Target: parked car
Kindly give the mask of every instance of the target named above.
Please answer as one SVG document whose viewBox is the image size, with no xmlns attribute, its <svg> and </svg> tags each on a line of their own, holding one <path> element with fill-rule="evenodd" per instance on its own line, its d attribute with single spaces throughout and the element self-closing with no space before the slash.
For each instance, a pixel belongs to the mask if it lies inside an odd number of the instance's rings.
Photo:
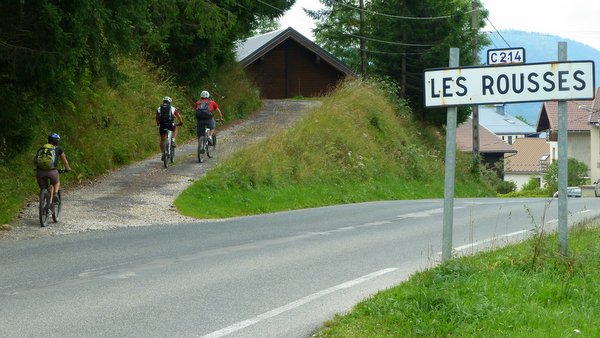
<svg viewBox="0 0 600 338">
<path fill-rule="evenodd" d="M 582 196 L 581 187 L 567 187 L 567 197 L 580 197 Z M 600 196 L 600 189 L 597 184 L 596 187 L 596 196 Z M 556 191 L 553 196 L 554 198 L 558 197 L 558 191 Z"/>
<path fill-rule="evenodd" d="M 600 197 L 600 178 L 599 180 L 595 182 L 595 195 L 596 197 Z"/>
</svg>

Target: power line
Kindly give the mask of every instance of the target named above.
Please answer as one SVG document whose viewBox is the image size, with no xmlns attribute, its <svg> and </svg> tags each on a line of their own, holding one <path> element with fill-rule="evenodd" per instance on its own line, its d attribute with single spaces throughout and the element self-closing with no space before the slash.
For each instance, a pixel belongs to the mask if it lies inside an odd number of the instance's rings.
<svg viewBox="0 0 600 338">
<path fill-rule="evenodd" d="M 401 16 L 377 12 L 366 9 L 362 9 L 358 7 L 353 6 L 342 3 L 340 3 L 340 5 L 357 10 L 376 15 L 393 18 L 407 20 L 432 20 L 445 19 L 453 17 L 453 15 L 448 15 L 432 17 L 417 17 Z M 474 11 L 475 10 L 471 10 L 464 13 L 468 14 Z"/>
<path fill-rule="evenodd" d="M 499 35 L 509 48 L 511 47 L 509 43 L 505 40 L 501 33 L 500 33 L 489 19 L 489 18 L 486 17 L 486 19 L 488 22 L 494 29 L 498 35 Z"/>
<path fill-rule="evenodd" d="M 436 44 L 417 44 L 409 43 L 395 42 L 372 38 L 361 36 L 354 34 L 345 34 L 353 37 L 360 38 L 368 40 L 387 44 L 404 46 L 421 47 L 433 47 L 438 45 Z"/>
<path fill-rule="evenodd" d="M 260 3 L 270 7 L 277 10 L 282 13 L 285 13 L 285 11 L 272 5 L 261 0 L 256 0 Z"/>
</svg>

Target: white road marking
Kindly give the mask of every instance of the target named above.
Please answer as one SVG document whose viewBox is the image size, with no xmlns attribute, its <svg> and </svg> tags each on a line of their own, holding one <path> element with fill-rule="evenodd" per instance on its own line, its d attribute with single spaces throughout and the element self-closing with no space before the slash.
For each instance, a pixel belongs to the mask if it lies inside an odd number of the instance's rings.
<svg viewBox="0 0 600 338">
<path fill-rule="evenodd" d="M 202 336 L 202 338 L 215 338 L 222 337 L 247 327 L 276 316 L 283 313 L 299 307 L 314 300 L 343 289 L 349 288 L 372 279 L 399 269 L 397 268 L 386 268 L 358 278 L 332 287 L 307 296 L 282 306 L 261 314 L 249 319 L 239 322 L 227 327 Z"/>
<path fill-rule="evenodd" d="M 527 233 L 528 233 L 532 230 L 521 230 L 519 231 L 518 231 L 502 235 L 501 236 L 488 238 L 480 241 L 475 242 L 454 248 L 455 251 L 461 251 L 465 249 L 468 249 L 481 245 L 506 237 L 510 237 L 519 235 Z"/>
</svg>

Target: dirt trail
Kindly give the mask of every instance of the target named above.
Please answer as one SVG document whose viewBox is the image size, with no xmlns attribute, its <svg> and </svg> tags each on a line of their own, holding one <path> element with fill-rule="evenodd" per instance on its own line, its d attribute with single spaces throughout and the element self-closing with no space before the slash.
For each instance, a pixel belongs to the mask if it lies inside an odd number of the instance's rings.
<svg viewBox="0 0 600 338">
<path fill-rule="evenodd" d="M 177 148 L 175 164 L 167 169 L 163 167 L 159 154 L 101 177 L 94 183 L 71 190 L 64 189 L 64 203 L 61 223 L 50 223 L 48 227 L 40 228 L 37 214 L 37 203 L 32 203 L 24 210 L 12 231 L 2 231 L 0 235 L 3 239 L 21 240 L 87 231 L 111 229 L 121 227 L 144 226 L 156 224 L 172 224 L 199 220 L 181 216 L 173 206 L 174 199 L 196 179 L 200 177 L 215 164 L 228 158 L 238 150 L 249 145 L 260 141 L 287 128 L 300 118 L 306 116 L 309 111 L 321 103 L 317 101 L 285 100 L 264 100 L 262 109 L 251 118 L 218 131 L 217 157 L 198 163 L 196 155 L 196 141 L 181 145 Z"/>
</svg>

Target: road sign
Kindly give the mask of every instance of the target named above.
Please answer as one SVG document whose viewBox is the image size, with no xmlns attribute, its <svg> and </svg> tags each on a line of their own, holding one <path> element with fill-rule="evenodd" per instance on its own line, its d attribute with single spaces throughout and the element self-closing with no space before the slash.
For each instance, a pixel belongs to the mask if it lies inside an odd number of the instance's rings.
<svg viewBox="0 0 600 338">
<path fill-rule="evenodd" d="M 450 68 L 426 70 L 424 74 L 425 107 L 441 107 L 463 105 L 544 101 L 559 100 L 593 100 L 595 92 L 594 61 L 573 61 L 571 62 L 560 62 L 525 64 Z"/>
<path fill-rule="evenodd" d="M 521 47 L 516 48 L 504 49 L 489 49 L 487 52 L 487 65 L 502 64 L 520 64 L 526 62 L 525 57 L 525 49 Z"/>
</svg>

